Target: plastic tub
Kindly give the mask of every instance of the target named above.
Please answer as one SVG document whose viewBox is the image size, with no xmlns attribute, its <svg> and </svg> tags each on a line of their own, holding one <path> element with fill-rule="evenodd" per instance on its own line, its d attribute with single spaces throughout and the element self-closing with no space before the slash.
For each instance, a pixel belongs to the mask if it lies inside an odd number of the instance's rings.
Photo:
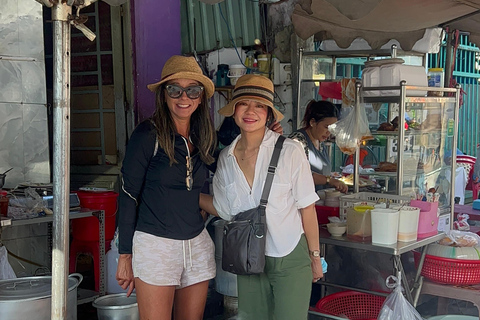
<svg viewBox="0 0 480 320">
<path fill-rule="evenodd" d="M 128 298 L 125 293 L 116 294 L 103 296 L 98 298 L 93 302 L 93 306 L 97 309 L 97 315 L 99 320 L 138 320 L 140 319 L 138 310 L 138 306 L 135 293 Z"/>
<path fill-rule="evenodd" d="M 365 67 L 362 72 L 362 81 L 363 87 L 379 87 L 380 85 L 380 67 L 376 66 L 377 67 Z M 380 95 L 380 91 L 376 90 L 372 91 L 363 91 L 363 95 L 368 97 L 373 96 L 378 96 Z"/>
<path fill-rule="evenodd" d="M 417 239 L 417 235 L 418 225 L 419 219 L 420 209 L 416 207 L 404 206 L 398 207 L 391 207 L 394 209 L 399 210 L 399 218 L 398 237 L 398 241 L 402 242 L 406 242 L 413 241 Z"/>
<path fill-rule="evenodd" d="M 361 202 L 355 204 L 352 208 L 347 208 L 347 237 L 351 239 L 362 241 L 370 241 L 372 234 L 371 224 L 372 226 L 371 218 L 371 214 L 370 210 L 374 209 L 373 203 Z"/>
<path fill-rule="evenodd" d="M 443 68 L 432 68 L 428 69 L 428 86 L 431 87 L 443 88 L 444 86 L 444 72 Z M 431 91 L 427 92 L 428 96 L 443 96 L 443 92 L 435 91 Z"/>
<path fill-rule="evenodd" d="M 399 210 L 388 209 L 376 208 L 371 210 L 372 232 L 372 243 L 378 244 L 389 245 L 395 244 L 397 241 L 398 230 L 399 214 Z"/>
<path fill-rule="evenodd" d="M 438 233 L 438 223 L 439 219 L 438 202 L 429 202 L 417 200 L 411 200 L 410 206 L 419 208 L 420 210 L 418 226 L 417 235 L 418 238 L 423 238 L 435 235 Z"/>
<path fill-rule="evenodd" d="M 80 206 L 83 208 L 103 210 L 105 211 L 105 240 L 112 240 L 115 232 L 115 219 L 117 208 L 117 201 L 118 193 L 110 191 L 106 192 L 98 192 L 78 191 L 77 194 L 80 201 Z M 83 241 L 99 241 L 99 220 L 95 217 L 86 217 L 72 220 L 72 238 Z"/>
</svg>

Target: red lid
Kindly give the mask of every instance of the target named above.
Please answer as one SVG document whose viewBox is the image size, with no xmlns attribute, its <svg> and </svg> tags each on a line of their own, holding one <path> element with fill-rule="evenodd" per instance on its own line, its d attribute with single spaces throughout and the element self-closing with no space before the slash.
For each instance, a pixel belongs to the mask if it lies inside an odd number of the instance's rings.
<svg viewBox="0 0 480 320">
<path fill-rule="evenodd" d="M 5 190 L 1 190 L 0 188 L 0 196 L 7 196 L 8 194 L 9 193 Z"/>
</svg>

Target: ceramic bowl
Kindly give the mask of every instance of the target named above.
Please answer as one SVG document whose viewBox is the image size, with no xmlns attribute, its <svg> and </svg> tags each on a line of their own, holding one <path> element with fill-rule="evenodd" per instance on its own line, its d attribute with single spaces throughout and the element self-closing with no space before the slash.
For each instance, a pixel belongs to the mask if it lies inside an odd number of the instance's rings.
<svg viewBox="0 0 480 320">
<path fill-rule="evenodd" d="M 347 227 L 345 223 L 328 223 L 327 226 L 327 228 L 329 232 L 332 236 L 336 236 L 338 237 L 343 235 L 346 231 Z"/>
</svg>

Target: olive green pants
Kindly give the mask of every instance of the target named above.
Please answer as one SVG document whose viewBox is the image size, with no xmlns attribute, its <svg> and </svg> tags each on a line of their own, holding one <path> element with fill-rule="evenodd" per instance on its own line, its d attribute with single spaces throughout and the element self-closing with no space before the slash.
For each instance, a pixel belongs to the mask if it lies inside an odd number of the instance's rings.
<svg viewBox="0 0 480 320">
<path fill-rule="evenodd" d="M 239 319 L 244 320 L 306 320 L 308 317 L 308 311 L 311 293 L 312 277 L 311 263 L 306 239 L 303 234 L 294 251 L 282 258 L 266 257 L 265 272 L 258 275 L 238 276 L 237 281 L 238 293 Z"/>
</svg>

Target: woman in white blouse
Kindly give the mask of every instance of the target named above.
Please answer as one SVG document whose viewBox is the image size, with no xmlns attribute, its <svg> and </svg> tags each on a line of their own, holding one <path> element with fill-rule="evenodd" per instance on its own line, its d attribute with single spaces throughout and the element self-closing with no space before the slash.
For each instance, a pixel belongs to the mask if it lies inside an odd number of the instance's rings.
<svg viewBox="0 0 480 320">
<path fill-rule="evenodd" d="M 257 275 L 243 275 L 237 277 L 239 305 L 239 315 L 241 319 L 284 320 L 298 320 L 307 319 L 311 290 L 311 283 L 317 281 L 323 276 L 319 250 L 319 238 L 318 225 L 314 205 L 318 197 L 315 190 L 309 163 L 300 144 L 288 138 L 284 143 L 273 182 L 266 209 L 267 236 L 266 241 L 266 262 L 264 273 Z M 232 101 L 218 112 L 225 116 L 233 116 L 242 133 L 220 154 L 217 170 L 213 179 L 213 188 L 214 192 L 213 205 L 211 197 L 201 194 L 200 206 L 208 212 L 227 220 L 241 212 L 258 206 L 266 177 L 268 166 L 279 134 L 271 131 L 265 126 L 271 121 L 279 121 L 284 117 L 273 105 L 273 83 L 266 77 L 250 74 L 239 78 L 235 87 Z"/>
</svg>

